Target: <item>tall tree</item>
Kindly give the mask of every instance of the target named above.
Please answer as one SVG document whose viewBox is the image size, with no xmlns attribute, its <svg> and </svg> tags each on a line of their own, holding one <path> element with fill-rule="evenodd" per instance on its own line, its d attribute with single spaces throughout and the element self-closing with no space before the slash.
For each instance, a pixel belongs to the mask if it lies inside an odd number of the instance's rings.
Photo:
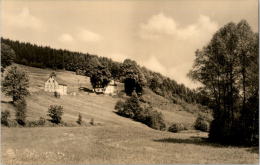
<svg viewBox="0 0 260 165">
<path fill-rule="evenodd" d="M 254 72 L 248 72 L 256 65 L 258 50 L 255 46 L 256 42 L 255 36 L 247 22 L 243 20 L 237 24 L 229 23 L 216 32 L 208 45 L 201 50 L 196 51 L 196 57 L 193 68 L 189 74 L 190 77 L 201 82 L 204 86 L 205 90 L 209 92 L 210 96 L 209 98 L 213 98 L 215 104 L 213 105 L 214 113 L 214 119 L 211 124 L 210 132 L 209 136 L 212 140 L 231 143 L 252 143 L 246 140 L 245 136 L 242 137 L 238 135 L 244 134 L 246 129 L 250 127 L 245 121 L 252 120 L 254 115 L 243 120 L 243 114 L 247 113 L 245 108 L 247 103 L 250 99 L 252 100 L 251 96 L 255 98 L 258 94 L 258 90 L 253 92 L 249 90 L 252 86 L 257 89 L 258 85 L 255 84 L 250 86 L 250 81 L 258 81 L 258 70 L 254 70 Z M 242 134 L 238 129 L 244 128 Z M 256 80 L 248 79 L 253 76 Z M 255 109 L 258 105 L 250 107 Z M 253 134 L 253 132 L 246 132 L 248 133 Z M 236 137 L 241 137 L 240 139 Z"/>
<path fill-rule="evenodd" d="M 7 72 L 2 83 L 2 92 L 6 94 L 7 96 L 11 96 L 13 100 L 13 102 L 15 102 L 22 99 L 26 96 L 29 95 L 29 89 L 28 91 L 29 85 L 29 79 L 27 74 L 23 71 L 19 69 L 15 66 L 12 66 Z"/>
<path fill-rule="evenodd" d="M 136 91 L 136 93 L 141 94 L 142 94 L 143 87 L 145 86 L 147 82 L 140 68 L 135 61 L 129 59 L 125 59 L 121 67 L 121 71 L 122 75 L 121 76 L 125 85 L 125 91 L 127 95 L 131 95 L 133 91 Z"/>
<path fill-rule="evenodd" d="M 91 83 L 93 87 L 94 88 L 98 86 L 101 87 L 106 87 L 108 84 L 111 78 L 111 74 L 107 68 L 103 66 L 99 66 L 95 67 L 92 71 L 92 73 L 90 79 Z"/>
</svg>

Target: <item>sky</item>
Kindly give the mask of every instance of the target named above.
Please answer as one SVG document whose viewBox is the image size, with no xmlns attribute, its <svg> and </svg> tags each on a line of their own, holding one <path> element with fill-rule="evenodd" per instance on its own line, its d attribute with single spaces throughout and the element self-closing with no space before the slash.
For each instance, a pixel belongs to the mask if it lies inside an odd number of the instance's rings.
<svg viewBox="0 0 260 165">
<path fill-rule="evenodd" d="M 192 81 L 186 75 L 192 67 L 195 56 L 195 51 L 207 45 L 215 32 L 221 27 L 230 22 L 238 23 L 241 19 L 246 19 L 254 32 L 258 32 L 258 0 L 149 0 L 58 0 L 1 0 L 1 35 L 6 38 L 34 43 L 39 45 L 50 46 L 54 48 L 59 48 L 104 56 L 120 62 L 127 58 L 133 59 L 140 65 L 169 77 L 191 88 L 195 88 L 201 85 Z"/>
</svg>

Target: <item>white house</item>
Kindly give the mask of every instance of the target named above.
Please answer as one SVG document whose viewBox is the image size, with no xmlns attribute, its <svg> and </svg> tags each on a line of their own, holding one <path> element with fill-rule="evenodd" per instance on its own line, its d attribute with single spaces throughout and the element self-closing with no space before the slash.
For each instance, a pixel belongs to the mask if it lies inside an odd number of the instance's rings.
<svg viewBox="0 0 260 165">
<path fill-rule="evenodd" d="M 67 85 L 63 83 L 58 83 L 52 75 L 45 83 L 45 86 L 44 91 L 49 92 L 56 92 L 60 94 L 61 95 L 67 95 Z"/>
<path fill-rule="evenodd" d="M 117 91 L 116 86 L 116 84 L 114 80 L 111 80 L 107 86 L 106 88 L 105 86 L 104 94 L 111 95 L 116 95 Z"/>
</svg>

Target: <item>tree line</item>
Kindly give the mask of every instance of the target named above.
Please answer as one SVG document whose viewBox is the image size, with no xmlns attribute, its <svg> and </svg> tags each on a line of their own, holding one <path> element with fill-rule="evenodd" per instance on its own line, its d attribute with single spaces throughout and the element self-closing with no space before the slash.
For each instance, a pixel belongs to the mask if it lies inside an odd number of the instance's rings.
<svg viewBox="0 0 260 165">
<path fill-rule="evenodd" d="M 33 44 L 26 42 L 14 41 L 9 39 L 1 38 L 1 42 L 3 43 L 4 47 L 10 47 L 5 52 L 15 52 L 14 61 L 16 63 L 34 67 L 42 68 L 63 69 L 70 71 L 75 71 L 76 73 L 85 75 L 91 77 L 91 81 L 93 85 L 100 85 L 105 86 L 112 79 L 118 80 L 125 83 L 126 94 L 131 95 L 134 89 L 138 93 L 142 93 L 143 87 L 147 87 L 157 94 L 171 100 L 175 103 L 179 100 L 184 100 L 190 103 L 199 102 L 196 91 L 190 89 L 186 87 L 182 84 L 178 84 L 176 81 L 169 78 L 160 74 L 161 73 L 154 72 L 144 67 L 139 66 L 134 60 L 127 59 L 122 63 L 113 61 L 112 59 L 95 55 L 87 54 L 89 53 L 74 52 L 62 49 L 54 49 L 48 46 L 41 46 Z"/>
</svg>

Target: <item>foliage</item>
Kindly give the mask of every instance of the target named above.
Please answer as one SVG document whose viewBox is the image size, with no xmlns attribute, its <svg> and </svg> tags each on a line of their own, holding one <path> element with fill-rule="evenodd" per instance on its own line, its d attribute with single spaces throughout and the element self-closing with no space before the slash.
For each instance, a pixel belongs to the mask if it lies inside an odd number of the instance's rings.
<svg viewBox="0 0 260 165">
<path fill-rule="evenodd" d="M 180 99 L 184 100 L 189 103 L 200 102 L 200 97 L 197 97 L 197 92 L 186 87 L 182 84 L 178 84 L 176 81 L 162 75 L 158 73 L 151 71 L 144 67 L 140 67 L 134 60 L 127 59 L 122 63 L 116 62 L 108 58 L 104 57 L 100 57 L 86 53 L 74 52 L 66 50 L 58 49 L 54 49 L 49 47 L 43 46 L 36 46 L 38 45 L 23 42 L 15 41 L 8 39 L 1 38 L 2 43 L 9 45 L 16 53 L 16 58 L 15 56 L 14 62 L 25 65 L 39 67 L 44 68 L 61 69 L 65 69 L 70 71 L 74 71 L 78 70 L 83 74 L 90 77 L 95 74 L 97 66 L 102 66 L 111 74 L 111 78 L 125 82 L 126 88 L 126 93 L 130 96 L 134 89 L 138 94 L 142 94 L 143 88 L 145 86 L 149 87 L 153 92 L 166 98 L 176 103 L 176 99 Z"/>
<path fill-rule="evenodd" d="M 146 84 L 146 80 L 140 68 L 135 61 L 129 60 L 131 59 L 126 59 L 121 66 L 121 68 L 122 78 L 125 85 L 125 91 L 127 95 L 131 96 L 132 92 L 134 91 L 139 94 L 142 94 L 142 89 Z"/>
<path fill-rule="evenodd" d="M 117 102 L 115 106 L 115 110 L 117 110 L 117 112 L 121 113 L 124 109 L 124 102 L 121 100 L 117 101 Z"/>
<path fill-rule="evenodd" d="M 4 43 L 1 43 L 1 72 L 4 72 L 5 68 L 10 65 L 11 65 L 15 57 L 15 53 L 13 49 L 8 45 Z"/>
<path fill-rule="evenodd" d="M 50 118 L 51 116 L 51 120 L 49 120 L 53 123 L 57 124 L 61 123 L 63 112 L 63 107 L 59 105 L 50 105 L 49 109 L 48 110 L 48 114 L 47 114 Z"/>
<path fill-rule="evenodd" d="M 164 130 L 166 126 L 164 120 L 163 115 L 160 113 L 152 109 L 153 108 L 149 105 L 150 106 L 141 106 L 138 96 L 134 91 L 132 95 L 129 99 L 128 98 L 125 102 L 125 103 L 120 100 L 116 103 L 115 109 L 116 109 L 118 114 L 125 117 L 131 118 L 137 121 L 141 122 L 154 129 L 163 130 Z"/>
<path fill-rule="evenodd" d="M 55 99 L 56 98 L 60 98 L 61 97 L 59 92 L 55 91 L 54 94 Z"/>
<path fill-rule="evenodd" d="M 209 137 L 212 141 L 227 143 L 244 144 L 252 145 L 258 143 L 258 122 L 259 124 L 258 113 L 259 101 L 252 102 L 252 100 L 257 100 L 259 95 L 258 90 L 258 81 L 259 83 L 258 74 L 258 35 L 253 32 L 248 24 L 244 19 L 237 24 L 229 23 L 216 32 L 208 45 L 207 45 L 201 50 L 196 50 L 196 58 L 192 69 L 189 74 L 190 77 L 201 82 L 204 86 L 204 91 L 207 93 L 209 101 L 214 111 L 213 115 L 214 119 L 211 124 L 210 128 Z"/>
<path fill-rule="evenodd" d="M 79 112 L 78 118 L 76 122 L 80 125 L 81 125 L 83 121 L 82 120 L 82 116 Z"/>
<path fill-rule="evenodd" d="M 94 118 L 91 118 L 90 123 L 91 125 L 95 125 Z"/>
<path fill-rule="evenodd" d="M 19 99 L 21 100 L 17 100 L 15 103 L 16 111 L 16 115 L 15 113 L 17 123 L 23 126 L 25 126 L 26 122 L 26 112 L 27 112 L 26 108 L 27 104 L 25 100 L 26 99 Z"/>
<path fill-rule="evenodd" d="M 199 114 L 194 124 L 194 128 L 198 130 L 205 131 L 203 132 L 208 132 L 209 130 L 209 123 L 206 118 L 207 117 L 200 115 L 202 114 Z"/>
<path fill-rule="evenodd" d="M 27 74 L 23 71 L 19 69 L 15 66 L 12 66 L 7 72 L 2 83 L 2 92 L 6 94 L 4 95 L 11 96 L 13 100 L 13 102 L 16 102 L 18 100 L 24 99 L 25 96 L 29 95 L 28 86 L 29 88 L 29 79 Z"/>
<path fill-rule="evenodd" d="M 96 66 L 98 67 L 94 67 L 92 71 L 93 72 L 90 77 L 90 81 L 92 85 L 93 88 L 97 87 L 101 87 L 103 88 L 107 86 L 111 78 L 111 74 L 107 68 L 102 66 Z"/>
<path fill-rule="evenodd" d="M 182 131 L 186 129 L 184 125 L 181 123 L 173 123 L 168 129 L 169 133 L 170 132 L 176 133 Z"/>
<path fill-rule="evenodd" d="M 10 126 L 9 125 L 10 111 L 8 110 L 4 110 L 6 111 L 1 111 L 1 124 L 6 126 Z"/>
<path fill-rule="evenodd" d="M 57 76 L 55 72 L 53 72 L 48 76 L 51 77 L 56 77 Z"/>
<path fill-rule="evenodd" d="M 38 120 L 34 121 L 30 121 L 25 124 L 29 127 L 32 127 L 45 126 L 46 122 L 46 119 L 42 117 L 41 116 Z"/>
</svg>

